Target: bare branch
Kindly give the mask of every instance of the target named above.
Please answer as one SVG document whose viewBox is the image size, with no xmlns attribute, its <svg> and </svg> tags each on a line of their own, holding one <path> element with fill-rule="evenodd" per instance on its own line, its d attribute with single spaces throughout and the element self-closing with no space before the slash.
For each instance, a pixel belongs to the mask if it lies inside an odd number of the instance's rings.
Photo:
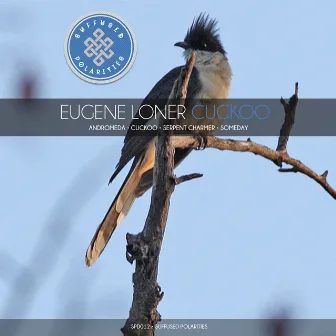
<svg viewBox="0 0 336 336">
<path fill-rule="evenodd" d="M 196 53 L 194 52 L 193 51 L 186 65 L 182 70 L 182 72 L 186 72 L 184 77 L 184 73 L 181 73 L 180 78 L 179 76 L 179 81 L 183 81 L 182 82 L 181 92 L 180 105 L 183 105 L 187 95 L 187 89 L 190 78 L 194 64 L 196 60 Z"/>
<path fill-rule="evenodd" d="M 298 83 L 296 83 L 295 86 L 295 92 L 286 104 L 285 100 L 281 97 L 280 103 L 284 106 L 285 114 L 285 119 L 283 124 L 280 130 L 280 134 L 278 142 L 277 151 L 286 151 L 287 145 L 288 140 L 293 126 L 295 121 L 295 117 L 296 109 L 298 101 Z"/>
<path fill-rule="evenodd" d="M 199 149 L 202 145 L 198 136 L 174 136 L 171 130 L 164 133 L 160 131 L 156 141 L 156 149 L 151 204 L 144 228 L 141 233 L 135 235 L 127 234 L 127 247 L 126 258 L 131 263 L 136 262 L 135 272 L 133 276 L 134 289 L 132 305 L 129 316 L 122 331 L 125 336 L 154 336 L 155 324 L 162 319 L 156 308 L 164 294 L 157 282 L 159 256 L 165 230 L 169 207 L 170 198 L 176 185 L 202 176 L 202 174 L 191 174 L 182 176 L 178 178 L 174 176 L 174 158 L 175 148 Z M 254 142 L 249 138 L 245 141 L 221 139 L 213 136 L 201 137 L 205 147 L 239 152 L 249 152 L 269 160 L 278 166 L 280 172 L 299 172 L 311 178 L 321 185 L 335 200 L 336 192 L 327 182 L 328 170 L 320 176 L 300 161 L 289 156 L 287 152 L 287 144 L 295 119 L 295 114 L 298 101 L 298 83 L 295 83 L 295 94 L 286 103 L 282 97 L 281 99 L 285 112 L 285 119 L 280 131 L 277 149 L 275 150 Z M 193 52 L 185 67 L 181 71 L 180 76 L 175 82 L 170 94 L 168 104 L 173 100 L 179 100 L 178 105 L 184 105 L 186 97 L 188 84 L 195 61 L 197 55 Z M 159 131 L 165 122 L 162 117 L 159 122 Z M 292 168 L 282 168 L 282 162 L 292 166 Z"/>
<path fill-rule="evenodd" d="M 287 151 L 278 151 L 252 141 L 249 139 L 246 141 L 241 141 L 229 139 L 222 139 L 212 136 L 207 136 L 207 147 L 222 150 L 241 152 L 249 152 L 263 157 L 273 162 L 279 162 L 279 166 L 283 162 L 294 167 L 289 171 L 294 172 L 294 171 L 299 172 L 309 177 L 315 181 L 320 185 L 328 192 L 330 196 L 336 199 L 336 190 L 329 185 L 326 178 L 327 178 L 328 171 L 320 175 L 315 172 L 300 161 L 289 156 Z M 191 136 L 174 136 L 172 139 L 172 143 L 175 148 L 191 148 L 195 149 L 199 146 L 197 140 Z"/>
<path fill-rule="evenodd" d="M 127 234 L 127 250 L 126 257 L 129 262 L 136 261 L 135 273 L 133 275 L 134 290 L 133 295 L 133 300 L 129 315 L 124 327 L 121 330 L 125 336 L 147 336 L 154 335 L 155 324 L 162 319 L 156 308 L 164 295 L 157 281 L 159 257 L 167 220 L 171 194 L 174 192 L 175 185 L 199 176 L 201 174 L 195 174 L 175 179 L 174 173 L 174 156 L 175 150 L 171 143 L 171 133 L 164 133 L 158 136 L 156 142 L 156 149 L 154 170 L 153 177 L 153 187 L 150 207 L 143 231 L 137 235 Z M 188 84 L 193 66 L 195 61 L 195 53 L 193 52 L 185 67 L 181 72 L 179 79 L 175 83 L 169 99 L 179 99 L 182 105 L 186 97 Z M 164 125 L 164 120 L 162 117 L 159 122 L 160 126 Z"/>
<path fill-rule="evenodd" d="M 198 178 L 203 177 L 203 174 L 195 173 L 193 174 L 184 175 L 178 178 L 175 178 L 174 181 L 175 185 L 177 185 L 187 181 L 191 181 L 190 180 Z"/>
</svg>

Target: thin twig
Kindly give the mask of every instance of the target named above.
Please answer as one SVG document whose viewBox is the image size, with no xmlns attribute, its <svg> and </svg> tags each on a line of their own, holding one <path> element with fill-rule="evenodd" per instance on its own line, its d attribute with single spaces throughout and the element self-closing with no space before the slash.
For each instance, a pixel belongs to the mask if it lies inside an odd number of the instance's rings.
<svg viewBox="0 0 336 336">
<path fill-rule="evenodd" d="M 203 177 L 203 174 L 195 173 L 193 174 L 184 175 L 182 176 L 174 179 L 175 186 L 176 185 L 180 184 L 184 182 L 185 182 L 198 178 Z"/>
<path fill-rule="evenodd" d="M 186 64 L 185 69 L 186 74 L 182 84 L 180 104 L 183 105 L 185 101 L 187 94 L 187 89 L 191 75 L 196 59 L 196 53 L 194 52 L 192 52 L 190 57 Z M 180 80 L 182 77 L 184 76 L 180 76 Z"/>
</svg>

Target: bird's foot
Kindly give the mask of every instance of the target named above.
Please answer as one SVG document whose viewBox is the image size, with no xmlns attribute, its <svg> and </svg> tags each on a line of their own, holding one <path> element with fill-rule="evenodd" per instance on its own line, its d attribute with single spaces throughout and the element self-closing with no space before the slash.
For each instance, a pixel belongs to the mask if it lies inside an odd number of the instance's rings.
<svg viewBox="0 0 336 336">
<path fill-rule="evenodd" d="M 197 140 L 198 144 L 198 148 L 197 146 L 196 150 L 203 150 L 207 147 L 207 143 L 208 141 L 207 136 L 197 135 L 192 136 Z"/>
</svg>

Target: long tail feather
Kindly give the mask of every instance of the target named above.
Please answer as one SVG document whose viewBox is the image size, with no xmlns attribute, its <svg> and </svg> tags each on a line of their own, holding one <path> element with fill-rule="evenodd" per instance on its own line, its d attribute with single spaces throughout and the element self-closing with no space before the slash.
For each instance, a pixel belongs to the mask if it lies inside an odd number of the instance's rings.
<svg viewBox="0 0 336 336">
<path fill-rule="evenodd" d="M 102 254 L 114 231 L 127 215 L 135 200 L 137 198 L 144 194 L 152 186 L 153 180 L 153 168 L 155 151 L 149 149 L 154 149 L 154 141 L 145 153 L 145 155 L 134 160 L 133 164 L 123 184 L 103 220 L 97 229 L 95 234 L 86 252 L 85 261 L 87 266 L 91 266 L 98 258 Z M 175 155 L 175 167 L 179 165 L 192 150 L 193 149 L 181 150 L 176 148 Z"/>
<path fill-rule="evenodd" d="M 135 193 L 141 177 L 140 172 L 140 162 L 136 162 L 132 167 L 117 195 L 103 220 L 97 229 L 95 234 L 86 252 L 85 261 L 87 266 L 91 266 L 98 258 L 104 250 L 116 227 L 121 224 L 122 220 L 126 217 L 132 205 L 137 197 Z"/>
</svg>

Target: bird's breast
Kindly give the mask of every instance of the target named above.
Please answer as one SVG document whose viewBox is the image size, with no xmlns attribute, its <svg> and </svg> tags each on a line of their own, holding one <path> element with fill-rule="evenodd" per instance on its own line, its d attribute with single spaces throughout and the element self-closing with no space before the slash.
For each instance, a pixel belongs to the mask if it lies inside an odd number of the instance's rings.
<svg viewBox="0 0 336 336">
<path fill-rule="evenodd" d="M 230 65 L 226 61 L 222 61 L 214 60 L 215 61 L 196 64 L 196 67 L 198 71 L 199 79 L 201 85 L 201 89 L 198 93 L 197 98 L 202 99 L 224 99 L 228 98 L 230 92 L 231 78 L 232 75 Z"/>
</svg>

